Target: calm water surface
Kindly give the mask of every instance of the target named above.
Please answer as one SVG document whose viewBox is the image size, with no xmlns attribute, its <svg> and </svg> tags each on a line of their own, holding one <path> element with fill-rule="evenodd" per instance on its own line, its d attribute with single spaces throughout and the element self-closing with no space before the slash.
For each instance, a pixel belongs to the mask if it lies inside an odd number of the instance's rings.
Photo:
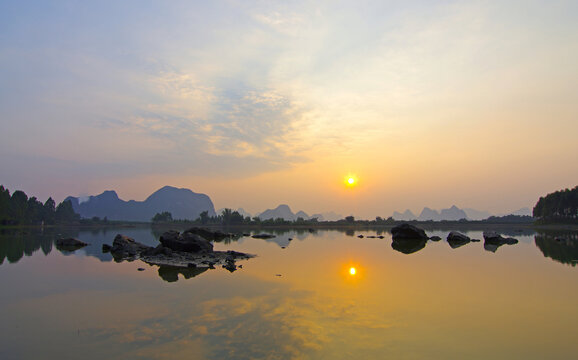
<svg viewBox="0 0 578 360">
<path fill-rule="evenodd" d="M 267 241 L 245 237 L 233 242 L 215 244 L 215 250 L 235 250 L 257 254 L 256 258 L 240 262 L 244 267 L 232 273 L 222 269 L 179 273 L 138 262 L 114 263 L 110 255 L 101 253 L 102 243 L 110 243 L 118 232 L 150 245 L 156 245 L 158 235 L 146 228 L 56 234 L 55 232 L 5 233 L 0 236 L 0 359 L 386 359 L 564 359 L 577 357 L 578 311 L 578 242 L 576 233 L 556 234 L 523 233 L 507 234 L 520 240 L 518 244 L 485 249 L 483 240 L 454 249 L 444 240 L 406 250 L 408 254 L 392 249 L 391 234 L 384 232 L 384 239 L 366 237 L 379 234 L 374 231 L 341 232 L 337 231 L 287 232 Z M 53 239 L 71 235 L 90 243 L 87 248 L 71 253 L 64 253 L 54 248 Z M 428 231 L 428 235 L 447 236 L 448 231 Z M 466 232 L 470 237 L 482 239 L 482 232 Z"/>
</svg>

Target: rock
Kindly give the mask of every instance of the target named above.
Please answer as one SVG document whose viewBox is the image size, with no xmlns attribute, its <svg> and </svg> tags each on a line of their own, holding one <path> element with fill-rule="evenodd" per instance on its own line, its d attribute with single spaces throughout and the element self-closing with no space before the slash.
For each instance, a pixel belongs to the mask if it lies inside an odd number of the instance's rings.
<svg viewBox="0 0 578 360">
<path fill-rule="evenodd" d="M 136 270 L 141 271 L 145 271 L 145 269 L 143 268 L 139 268 Z"/>
<path fill-rule="evenodd" d="M 207 240 L 220 240 L 231 236 L 230 234 L 226 234 L 218 230 L 214 231 L 204 228 L 194 227 L 189 229 L 188 229 L 183 232 L 183 235 L 188 233 L 197 235 Z"/>
<path fill-rule="evenodd" d="M 451 231 L 448 235 L 447 240 L 450 246 L 454 249 L 462 246 L 467 244 L 471 241 L 469 237 L 464 234 L 457 232 Z"/>
<path fill-rule="evenodd" d="M 159 240 L 163 246 L 175 251 L 190 252 L 213 252 L 213 245 L 206 239 L 196 234 L 189 232 L 185 232 L 181 235 L 176 231 L 168 231 L 161 235 Z"/>
<path fill-rule="evenodd" d="M 479 242 L 482 240 L 478 239 L 471 239 L 471 242 Z"/>
<path fill-rule="evenodd" d="M 436 242 L 441 240 L 441 237 L 437 236 L 432 236 L 428 239 L 430 240 L 433 241 L 437 241 Z"/>
<path fill-rule="evenodd" d="M 67 251 L 74 251 L 83 247 L 87 246 L 88 244 L 77 239 L 73 238 L 63 238 L 56 240 L 55 246 L 56 244 L 57 249 Z"/>
<path fill-rule="evenodd" d="M 391 229 L 392 237 L 393 240 L 406 240 L 410 239 L 415 240 L 419 239 L 420 240 L 427 240 L 430 238 L 426 234 L 424 230 L 409 224 L 402 224 L 397 226 L 396 226 Z"/>
<path fill-rule="evenodd" d="M 135 240 L 124 235 L 118 234 L 113 241 L 113 245 L 110 249 L 111 254 L 112 254 L 116 261 L 121 261 L 127 259 L 135 259 L 139 257 L 141 253 L 150 249 L 150 247 L 140 243 L 136 242 Z"/>
<path fill-rule="evenodd" d="M 264 234 L 256 234 L 252 236 L 252 238 L 261 239 L 268 239 L 277 237 L 275 235 L 263 233 Z"/>
<path fill-rule="evenodd" d="M 103 253 L 107 253 L 110 252 L 111 248 L 112 248 L 111 246 L 107 244 L 103 244 L 102 247 L 102 251 Z"/>
<path fill-rule="evenodd" d="M 361 234 L 356 237 L 360 238 L 364 238 L 364 235 L 361 235 Z"/>
<path fill-rule="evenodd" d="M 483 233 L 484 241 L 484 249 L 491 252 L 496 252 L 499 247 L 505 244 L 512 245 L 518 243 L 518 240 L 514 238 L 504 238 L 499 234 L 493 231 L 488 231 Z"/>
</svg>

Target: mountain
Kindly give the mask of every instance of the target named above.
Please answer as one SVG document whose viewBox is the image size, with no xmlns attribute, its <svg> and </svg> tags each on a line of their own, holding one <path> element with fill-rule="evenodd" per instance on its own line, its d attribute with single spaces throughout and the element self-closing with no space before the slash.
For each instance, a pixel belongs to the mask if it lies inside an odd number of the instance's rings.
<svg viewBox="0 0 578 360">
<path fill-rule="evenodd" d="M 463 209 L 466 214 L 468 219 L 473 220 L 484 220 L 493 215 L 487 211 L 482 211 L 474 209 L 468 208 L 464 208 L 466 209 Z"/>
<path fill-rule="evenodd" d="M 288 205 L 283 204 L 274 209 L 268 209 L 257 215 L 261 220 L 274 219 L 279 218 L 283 218 L 284 220 L 293 221 L 297 220 L 299 218 L 303 218 L 304 220 L 308 220 L 315 217 L 320 221 L 325 220 L 321 214 L 317 214 L 310 216 L 303 211 L 299 211 L 294 214 Z"/>
<path fill-rule="evenodd" d="M 210 198 L 204 194 L 195 193 L 188 189 L 165 186 L 152 194 L 144 201 L 137 201 L 133 200 L 127 201 L 120 199 L 115 191 L 106 191 L 99 195 L 81 199 L 69 196 L 64 200 L 70 200 L 72 204 L 74 211 L 78 213 L 84 218 L 91 218 L 96 216 L 102 218 L 106 217 L 110 220 L 135 221 L 150 221 L 155 214 L 160 212 L 167 211 L 172 214 L 173 219 L 186 219 L 193 220 L 197 218 L 201 212 L 208 211 L 209 216 L 215 216 L 214 206 Z"/>
<path fill-rule="evenodd" d="M 344 218 L 344 216 L 340 214 L 338 214 L 332 211 L 329 212 L 319 213 L 311 215 L 311 218 L 317 218 L 319 222 L 320 221 L 336 221 L 340 220 Z"/>
<path fill-rule="evenodd" d="M 454 205 L 448 209 L 443 209 L 439 212 L 436 210 L 431 209 L 427 207 L 424 207 L 418 218 L 410 210 L 406 210 L 403 214 L 396 211 L 395 210 L 392 216 L 395 220 L 408 221 L 415 220 L 426 221 L 431 220 L 435 221 L 448 220 L 458 220 L 463 219 L 468 217 L 465 212 Z"/>
<path fill-rule="evenodd" d="M 288 205 L 283 204 L 274 209 L 267 209 L 257 216 L 262 220 L 281 218 L 285 220 L 293 221 L 297 219 L 297 215 L 293 213 Z"/>
<path fill-rule="evenodd" d="M 396 220 L 407 221 L 416 220 L 417 218 L 409 209 L 404 212 L 405 213 L 400 213 L 396 211 L 394 211 L 392 218 Z"/>
<path fill-rule="evenodd" d="M 437 210 L 433 210 L 427 207 L 424 207 L 418 218 L 418 220 L 422 221 L 426 221 L 430 220 L 437 221 L 441 220 L 441 216 L 438 212 Z"/>
<path fill-rule="evenodd" d="M 451 208 L 447 209 L 441 209 L 440 214 L 441 220 L 448 220 L 453 221 L 463 219 L 467 219 L 467 216 L 465 212 L 454 205 Z"/>
</svg>

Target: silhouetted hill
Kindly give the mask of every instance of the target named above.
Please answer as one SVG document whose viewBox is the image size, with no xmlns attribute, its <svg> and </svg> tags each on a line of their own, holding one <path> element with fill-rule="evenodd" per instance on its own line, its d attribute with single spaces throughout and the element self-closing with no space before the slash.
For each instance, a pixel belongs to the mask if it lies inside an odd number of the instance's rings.
<svg viewBox="0 0 578 360">
<path fill-rule="evenodd" d="M 419 216 L 414 215 L 410 210 L 406 210 L 403 214 L 396 211 L 395 210 L 392 216 L 395 220 L 409 221 L 414 220 L 427 221 L 431 220 L 435 221 L 448 220 L 452 221 L 455 220 L 466 219 L 467 217 L 465 212 L 454 205 L 448 209 L 443 209 L 439 212 L 425 206 Z"/>
<path fill-rule="evenodd" d="M 279 218 L 283 218 L 284 220 L 293 221 L 297 220 L 299 218 L 303 218 L 304 220 L 308 220 L 312 218 L 316 218 L 320 221 L 327 220 L 323 215 L 325 214 L 316 214 L 312 216 L 309 215 L 303 211 L 299 211 L 294 214 L 288 205 L 283 204 L 274 209 L 268 209 L 257 215 L 261 220 L 275 219 Z"/>
<path fill-rule="evenodd" d="M 110 220 L 135 221 L 150 221 L 155 214 L 160 212 L 167 211 L 172 214 L 173 219 L 188 219 L 193 220 L 197 218 L 202 211 L 208 211 L 209 216 L 216 216 L 214 206 L 211 200 L 207 195 L 195 193 L 188 189 L 165 186 L 152 194 L 144 201 L 140 202 L 135 200 L 125 201 L 119 198 L 115 191 L 106 191 L 99 195 L 95 196 L 90 196 L 87 200 L 81 201 L 76 197 L 69 197 L 65 200 L 70 200 L 74 210 L 84 218 L 98 217 L 102 218 L 106 217 Z"/>
<path fill-rule="evenodd" d="M 274 209 L 267 209 L 257 216 L 262 220 L 281 218 L 286 220 L 293 221 L 297 219 L 297 216 L 293 213 L 288 205 L 283 204 Z"/>
</svg>

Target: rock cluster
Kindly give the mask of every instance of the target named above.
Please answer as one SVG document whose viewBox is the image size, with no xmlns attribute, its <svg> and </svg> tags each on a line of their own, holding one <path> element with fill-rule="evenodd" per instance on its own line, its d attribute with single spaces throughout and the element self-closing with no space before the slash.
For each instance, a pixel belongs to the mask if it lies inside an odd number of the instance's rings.
<svg viewBox="0 0 578 360">
<path fill-rule="evenodd" d="M 252 258 L 253 255 L 232 251 L 214 251 L 212 242 L 202 236 L 198 235 L 199 231 L 195 230 L 181 233 L 172 230 L 161 234 L 160 243 L 157 247 L 151 247 L 137 242 L 132 238 L 119 234 L 115 238 L 112 245 L 103 245 L 103 251 L 111 253 L 116 262 L 126 261 L 133 261 L 139 259 L 149 264 L 160 266 L 159 275 L 162 269 L 167 278 L 173 279 L 178 273 L 185 274 L 190 277 L 201 273 L 208 269 L 220 266 L 232 272 L 237 269 L 236 260 Z M 213 239 L 217 238 L 224 233 L 217 232 L 212 234 L 204 234 Z"/>
</svg>

